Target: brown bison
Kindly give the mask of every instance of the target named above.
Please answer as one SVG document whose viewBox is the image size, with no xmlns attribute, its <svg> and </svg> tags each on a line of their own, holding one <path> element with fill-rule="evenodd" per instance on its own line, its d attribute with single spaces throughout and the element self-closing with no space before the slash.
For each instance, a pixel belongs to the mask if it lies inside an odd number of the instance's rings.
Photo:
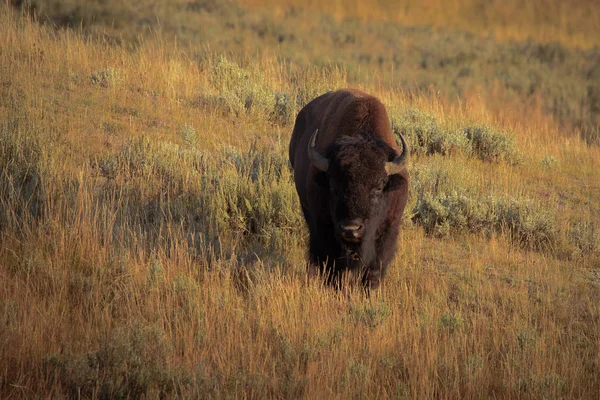
<svg viewBox="0 0 600 400">
<path fill-rule="evenodd" d="M 395 252 L 401 220 L 408 196 L 408 175 L 406 164 L 409 150 L 404 137 L 400 137 L 403 148 L 401 154 L 395 141 L 385 107 L 377 98 L 358 89 L 345 89 L 324 94 L 314 99 L 303 108 L 297 116 L 289 148 L 289 156 L 302 209 L 310 232 L 309 269 L 324 274 L 329 284 L 339 285 L 342 273 L 347 270 L 358 274 L 366 288 L 376 288 Z"/>
</svg>

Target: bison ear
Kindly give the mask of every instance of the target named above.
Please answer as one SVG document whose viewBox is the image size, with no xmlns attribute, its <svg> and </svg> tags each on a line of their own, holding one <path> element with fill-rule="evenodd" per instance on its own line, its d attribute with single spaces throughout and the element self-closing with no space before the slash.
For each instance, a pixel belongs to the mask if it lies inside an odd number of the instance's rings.
<svg viewBox="0 0 600 400">
<path fill-rule="evenodd" d="M 403 177 L 399 174 L 388 175 L 388 181 L 384 189 L 385 192 L 393 191 L 398 189 L 402 187 L 402 186 L 405 181 Z"/>
<path fill-rule="evenodd" d="M 320 171 L 316 173 L 314 177 L 315 181 L 319 187 L 326 189 L 330 188 L 329 187 L 329 182 L 326 171 L 324 172 Z"/>
</svg>

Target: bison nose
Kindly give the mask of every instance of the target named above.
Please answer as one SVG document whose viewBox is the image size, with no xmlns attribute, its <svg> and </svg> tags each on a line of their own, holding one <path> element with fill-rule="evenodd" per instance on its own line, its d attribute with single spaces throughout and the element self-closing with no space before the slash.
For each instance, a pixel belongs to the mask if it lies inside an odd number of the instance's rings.
<svg viewBox="0 0 600 400">
<path fill-rule="evenodd" d="M 349 221 L 344 221 L 339 224 L 341 235 L 344 240 L 351 241 L 358 241 L 363 238 L 364 230 L 364 226 L 360 220 L 347 220 Z"/>
</svg>

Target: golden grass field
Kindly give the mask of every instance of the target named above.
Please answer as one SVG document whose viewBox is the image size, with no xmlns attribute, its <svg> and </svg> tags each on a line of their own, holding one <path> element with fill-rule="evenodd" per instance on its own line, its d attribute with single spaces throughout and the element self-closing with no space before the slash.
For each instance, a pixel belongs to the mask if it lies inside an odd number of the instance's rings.
<svg viewBox="0 0 600 400">
<path fill-rule="evenodd" d="M 546 0 L 519 1 L 477 0 L 446 1 L 440 0 L 406 0 L 402 1 L 378 0 L 368 2 L 357 0 L 337 0 L 326 2 L 314 0 L 305 0 L 300 4 L 292 0 L 241 0 L 241 2 L 258 8 L 270 7 L 280 13 L 285 12 L 291 8 L 304 8 L 317 12 L 325 12 L 339 19 L 351 17 L 363 19 L 390 20 L 409 25 L 429 25 L 466 31 L 486 35 L 492 34 L 501 39 L 526 39 L 530 37 L 543 42 L 556 41 L 571 45 L 590 47 L 600 45 L 600 12 L 596 3 L 591 0 L 580 0 L 569 2 Z"/>
<path fill-rule="evenodd" d="M 365 14 L 358 1 L 340 11 L 341 3 L 310 2 L 286 18 L 303 26 L 289 39 L 289 31 L 273 22 L 288 8 L 266 10 L 272 1 L 247 1 L 250 7 L 208 1 L 142 2 L 139 11 L 124 4 L 123 17 L 135 22 L 134 12 L 160 15 L 160 23 L 135 36 L 135 27 L 93 8 L 76 24 L 39 23 L 5 3 L 0 9 L 0 398 L 533 398 L 597 398 L 600 388 L 600 155 L 598 136 L 600 104 L 599 6 L 579 0 L 572 8 L 549 0 L 544 17 L 515 1 L 506 1 L 505 14 L 498 16 L 473 1 L 463 0 L 441 12 L 442 2 L 427 2 L 429 12 L 408 13 L 415 2 L 391 13 L 388 2 L 374 2 Z M 395 131 L 404 133 L 412 146 L 410 195 L 396 257 L 382 287 L 368 297 L 357 287 L 339 293 L 306 276 L 307 235 L 287 161 L 287 148 L 296 113 L 307 101 L 327 90 L 357 85 L 381 98 L 387 106 Z M 377 45 L 348 37 L 347 29 L 362 28 L 373 38 L 392 36 L 413 24 L 451 29 L 449 33 L 403 33 L 400 48 L 410 52 L 417 41 L 445 39 L 425 57 L 391 66 L 392 57 Z M 480 53 L 481 41 L 492 48 L 489 60 L 503 53 L 498 65 L 466 57 L 455 61 L 458 80 L 448 78 L 448 63 L 435 57 L 453 43 Z M 310 19 L 326 20 L 338 18 L 325 27 L 331 40 L 311 46 Z M 484 39 L 488 25 L 469 25 L 458 6 L 464 3 L 473 18 L 488 18 L 499 39 Z M 54 1 L 36 8 L 55 12 Z M 343 31 L 340 55 L 332 51 Z M 391 21 L 378 31 L 381 16 Z M 460 75 L 468 62 L 471 75 Z"/>
</svg>

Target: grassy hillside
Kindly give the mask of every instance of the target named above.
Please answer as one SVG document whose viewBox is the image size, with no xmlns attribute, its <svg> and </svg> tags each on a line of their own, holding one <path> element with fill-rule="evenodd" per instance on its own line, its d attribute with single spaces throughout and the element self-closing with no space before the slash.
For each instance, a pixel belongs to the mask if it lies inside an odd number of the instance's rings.
<svg viewBox="0 0 600 400">
<path fill-rule="evenodd" d="M 255 27 L 277 21 L 276 11 L 251 11 L 234 3 L 194 2 L 144 2 L 135 12 L 127 5 L 105 10 L 94 2 L 76 12 L 50 1 L 36 5 L 46 16 L 83 15 L 60 24 L 80 24 L 81 30 L 35 23 L 4 6 L 0 12 L 0 398 L 12 397 L 306 397 L 482 398 L 486 397 L 595 398 L 600 388 L 600 149 L 596 144 L 598 110 L 594 101 L 599 50 L 570 47 L 573 43 L 504 42 L 453 31 L 442 32 L 403 25 L 403 21 L 337 20 L 324 12 L 289 41 Z M 287 161 L 287 146 L 296 112 L 315 95 L 351 84 L 377 94 L 386 103 L 396 132 L 405 134 L 412 146 L 411 195 L 397 254 L 382 289 L 367 298 L 358 290 L 340 294 L 305 276 L 306 233 Z M 424 59 L 402 61 L 397 70 L 387 58 L 360 61 L 359 53 L 376 54 L 396 37 L 403 38 L 394 53 L 429 51 Z M 289 15 L 274 32 L 311 17 L 301 9 Z M 444 62 L 455 44 L 472 56 Z M 341 45 L 356 28 L 371 35 Z M 192 34 L 185 33 L 196 17 L 207 23 Z M 146 36 L 138 23 L 148 16 L 152 28 Z M 326 39 L 310 47 L 322 28 L 330 30 Z M 464 82 L 451 77 L 463 68 L 470 68 Z M 537 72 L 538 85 L 530 91 L 528 78 Z M 160 29 L 152 21 L 161 14 Z"/>
<path fill-rule="evenodd" d="M 193 60 L 202 60 L 210 53 L 226 54 L 237 61 L 244 62 L 263 57 L 276 58 L 284 65 L 336 67 L 344 69 L 350 82 L 396 88 L 406 91 L 427 91 L 433 88 L 445 97 L 465 99 L 475 97 L 497 112 L 505 106 L 506 100 L 523 102 L 522 107 L 529 107 L 532 102 L 541 103 L 543 111 L 551 114 L 567 129 L 577 128 L 588 140 L 597 140 L 600 123 L 600 20 L 598 8 L 594 2 L 579 1 L 568 5 L 561 1 L 532 1 L 524 8 L 520 2 L 493 2 L 485 7 L 478 1 L 464 1 L 442 6 L 431 0 L 424 9 L 407 1 L 402 8 L 394 2 L 380 2 L 367 6 L 352 1 L 342 9 L 339 2 L 306 3 L 303 7 L 285 7 L 286 2 L 278 2 L 280 6 L 246 8 L 231 1 L 166 1 L 144 0 L 134 7 L 128 3 L 93 0 L 82 5 L 76 1 L 50 0 L 32 0 L 41 21 L 50 21 L 52 25 L 80 28 L 95 40 L 132 47 L 146 40 L 154 40 L 157 36 L 170 42 L 175 41 Z M 488 30 L 503 27 L 516 33 L 498 40 Z M 389 15 L 384 21 L 376 17 L 380 14 Z M 506 37 L 526 39 L 512 42 Z M 573 38 L 585 38 L 582 44 Z M 318 12 L 321 8 L 332 13 Z M 544 34 L 552 29 L 553 35 Z M 356 18 L 365 14 L 369 18 Z"/>
<path fill-rule="evenodd" d="M 599 31 L 600 14 L 596 3 L 589 0 L 580 0 L 569 3 L 553 0 L 537 0 L 522 2 L 513 0 L 503 1 L 464 0 L 451 2 L 438 0 L 415 1 L 411 0 L 398 1 L 380 0 L 369 3 L 356 0 L 342 0 L 322 2 L 312 0 L 304 1 L 300 5 L 290 0 L 281 1 L 267 0 L 243 0 L 242 3 L 260 7 L 268 6 L 284 12 L 289 10 L 306 8 L 312 12 L 325 12 L 339 19 L 352 18 L 384 20 L 397 22 L 408 25 L 426 25 L 470 32 L 485 35 L 491 34 L 501 39 L 524 39 L 531 38 L 543 42 L 562 42 L 566 44 L 590 47 L 600 44 Z"/>
</svg>

